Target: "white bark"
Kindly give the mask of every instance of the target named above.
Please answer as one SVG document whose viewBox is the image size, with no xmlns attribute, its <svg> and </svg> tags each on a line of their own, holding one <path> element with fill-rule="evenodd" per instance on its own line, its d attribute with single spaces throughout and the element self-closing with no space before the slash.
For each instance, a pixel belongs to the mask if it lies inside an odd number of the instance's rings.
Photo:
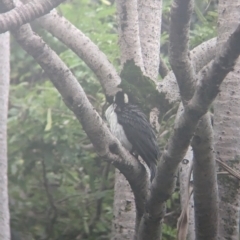
<svg viewBox="0 0 240 240">
<path fill-rule="evenodd" d="M 0 114 L 0 172 L 0 239 L 6 240 L 10 240 L 9 216 L 8 197 L 8 190 L 7 167 L 7 126 L 8 104 L 9 89 L 10 73 L 10 43 L 9 32 L 4 34 L 0 34 Z"/>
<path fill-rule="evenodd" d="M 137 0 L 130 0 L 132 1 L 124 0 L 118 0 L 116 1 L 118 20 L 119 43 L 121 51 L 121 64 L 123 65 L 129 60 L 133 60 L 136 65 L 141 68 L 141 69 L 144 74 L 144 68 L 142 56 L 139 32 L 138 9 Z"/>
<path fill-rule="evenodd" d="M 160 40 L 161 26 L 162 4 L 162 0 L 138 0 L 139 20 L 139 28 L 141 48 L 143 61 L 144 66 L 146 74 L 149 77 L 153 80 L 157 80 L 158 74 L 159 65 L 160 49 Z"/>
<path fill-rule="evenodd" d="M 61 41 L 79 56 L 97 76 L 102 86 L 103 90 L 107 96 L 111 96 L 115 94 L 117 89 L 117 85 L 120 85 L 121 80 L 115 68 L 109 61 L 104 53 L 99 50 L 98 46 L 94 44 L 91 40 L 78 29 L 67 20 L 59 15 L 56 11 L 52 11 L 51 13 L 46 15 L 38 20 L 37 21 L 40 25 Z"/>
<path fill-rule="evenodd" d="M 114 211 L 112 231 L 112 240 L 130 240 L 134 239 L 135 229 L 135 218 L 136 220 L 135 211 L 136 213 L 134 197 L 131 189 L 128 182 L 126 180 L 124 176 L 117 170 L 115 172 L 114 203 Z"/>
<path fill-rule="evenodd" d="M 46 14 L 47 13 L 64 1 L 65 0 L 40 0 L 42 1 L 36 0 L 34 0 L 30 2 L 25 4 L 20 4 L 15 8 L 8 12 L 4 13 L 0 15 L 0 33 L 3 33 L 9 30 L 17 29 L 19 27 L 24 24 L 34 20 L 35 19 Z"/>
<path fill-rule="evenodd" d="M 239 73 L 240 69 L 240 60 L 238 60 L 232 72 L 228 74 L 220 90 L 221 90 L 214 104 L 214 134 L 216 158 L 224 162 L 235 169 L 240 170 L 239 158 L 240 154 L 240 95 L 240 83 L 239 79 L 240 75 Z M 239 240 L 239 195 L 240 191 L 239 182 L 232 178 L 226 175 L 218 175 L 219 195 L 219 212 L 220 216 L 219 227 L 219 240 L 229 239 L 234 240 Z M 240 0 L 229 1 L 219 0 L 219 25 L 218 49 L 221 49 L 222 45 L 235 29 L 239 22 L 240 4 Z"/>
<path fill-rule="evenodd" d="M 196 73 L 197 73 L 214 58 L 216 50 L 216 38 L 213 38 L 201 44 L 195 48 L 190 52 L 191 56 L 192 64 L 194 68 Z M 180 100 L 179 88 L 178 87 L 175 75 L 174 74 L 172 70 L 164 79 L 157 84 L 157 90 L 161 93 L 165 94 L 166 99 L 171 103 L 173 103 Z"/>
</svg>

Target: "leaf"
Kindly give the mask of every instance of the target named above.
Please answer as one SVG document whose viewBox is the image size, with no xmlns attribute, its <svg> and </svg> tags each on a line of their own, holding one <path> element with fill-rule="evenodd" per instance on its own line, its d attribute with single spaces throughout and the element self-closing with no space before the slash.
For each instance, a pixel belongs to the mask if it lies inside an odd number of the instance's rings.
<svg viewBox="0 0 240 240">
<path fill-rule="evenodd" d="M 44 131 L 49 131 L 52 127 L 52 119 L 51 108 L 48 108 L 47 117 L 47 123 Z"/>
<path fill-rule="evenodd" d="M 102 3 L 106 5 L 110 6 L 111 4 L 109 1 L 105 0 L 101 0 Z"/>
<path fill-rule="evenodd" d="M 200 21 L 205 22 L 206 20 L 206 19 L 203 15 L 201 11 L 198 6 L 195 5 L 194 9 Z"/>
</svg>

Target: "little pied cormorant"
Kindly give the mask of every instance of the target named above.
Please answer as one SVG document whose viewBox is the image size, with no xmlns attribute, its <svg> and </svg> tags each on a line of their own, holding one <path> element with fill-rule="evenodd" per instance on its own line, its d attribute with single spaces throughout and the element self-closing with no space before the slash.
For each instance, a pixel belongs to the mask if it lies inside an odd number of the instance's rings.
<svg viewBox="0 0 240 240">
<path fill-rule="evenodd" d="M 156 137 L 154 132 L 144 113 L 135 105 L 129 103 L 129 99 L 127 94 L 119 90 L 114 97 L 113 102 L 107 109 L 105 113 L 106 118 L 110 126 L 110 129 L 113 134 L 130 153 L 137 157 L 139 154 L 146 163 L 150 169 L 151 175 L 151 182 L 155 176 L 157 161 L 159 157 L 160 153 L 157 143 Z"/>
</svg>

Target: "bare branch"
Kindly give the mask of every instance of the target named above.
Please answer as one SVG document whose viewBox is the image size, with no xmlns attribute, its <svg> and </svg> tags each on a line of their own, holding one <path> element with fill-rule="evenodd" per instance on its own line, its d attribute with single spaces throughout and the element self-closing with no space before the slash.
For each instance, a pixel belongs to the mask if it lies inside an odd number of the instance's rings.
<svg viewBox="0 0 240 240">
<path fill-rule="evenodd" d="M 230 37 L 219 55 L 214 59 L 213 63 L 201 80 L 201 81 L 197 87 L 193 97 L 186 106 L 179 120 L 175 126 L 173 135 L 170 137 L 168 145 L 164 152 L 158 165 L 157 175 L 156 176 L 151 187 L 151 193 L 148 199 L 146 212 L 143 217 L 141 223 L 141 227 L 139 233 L 139 239 L 148 239 L 146 238 L 158 239 L 160 229 L 159 226 L 164 216 L 165 202 L 171 195 L 175 186 L 177 168 L 179 163 L 183 158 L 186 153 L 188 146 L 197 126 L 198 122 L 203 115 L 207 112 L 208 108 L 218 94 L 220 85 L 228 73 L 232 70 L 236 60 L 240 53 L 240 47 L 239 43 L 240 39 L 240 25 Z"/>
<path fill-rule="evenodd" d="M 215 156 L 213 148 L 213 134 L 210 115 L 206 114 L 200 121 L 196 130 L 192 143 L 193 150 L 194 154 L 193 169 L 194 191 L 195 225 L 196 239 L 217 240 L 218 220 L 218 192 L 216 170 Z"/>
<path fill-rule="evenodd" d="M 184 158 L 181 162 L 179 166 L 179 174 L 180 192 L 180 196 L 182 213 L 181 214 L 182 218 L 186 217 L 187 223 L 186 221 L 184 226 L 184 221 L 180 222 L 183 223 L 184 227 L 179 224 L 179 226 L 181 229 L 181 234 L 178 233 L 178 237 L 182 236 L 184 240 L 187 239 L 191 240 L 196 238 L 195 237 L 195 221 L 194 212 L 193 193 L 190 197 L 189 194 L 189 190 L 192 179 L 193 157 L 193 152 L 191 147 L 189 147 L 186 154 Z M 183 106 L 181 103 L 178 110 L 177 116 L 175 121 L 178 121 L 179 116 L 181 112 L 182 110 L 183 112 Z M 179 231 L 180 229 L 177 230 Z"/>
<path fill-rule="evenodd" d="M 215 164 L 213 151 L 212 130 L 209 114 L 201 118 L 201 123 L 199 124 L 193 140 L 193 146 L 194 160 L 193 164 L 194 186 L 194 199 L 195 221 L 196 235 L 197 239 L 216 239 L 217 235 L 218 220 L 217 207 L 218 209 L 217 198 L 217 181 L 215 169 Z M 196 76 L 192 63 L 189 57 L 189 39 L 190 21 L 193 8 L 193 0 L 187 0 L 181 1 L 179 0 L 175 0 L 172 5 L 171 14 L 170 39 L 170 62 L 178 83 L 179 88 L 182 101 L 185 106 L 193 95 L 193 94 L 197 81 L 195 80 Z"/>
<path fill-rule="evenodd" d="M 188 49 L 189 41 L 189 36 L 190 22 L 191 16 L 193 9 L 193 0 L 174 0 L 172 4 L 171 13 L 171 19 L 169 39 L 169 57 L 170 63 L 176 77 L 182 100 L 184 105 L 191 97 L 194 91 L 194 87 L 193 83 L 195 75 L 191 62 L 189 58 L 189 47 Z"/>
<path fill-rule="evenodd" d="M 232 168 L 230 167 L 226 164 L 220 160 L 218 159 L 216 159 L 216 160 L 221 167 L 227 171 L 227 172 L 224 173 L 228 174 L 228 173 L 233 176 L 239 180 L 240 180 L 240 173 Z M 219 175 L 219 172 L 218 173 Z"/>
<path fill-rule="evenodd" d="M 207 41 L 201 44 L 192 50 L 190 54 L 196 74 L 198 72 L 207 64 L 214 58 L 216 51 L 216 38 Z M 175 76 L 173 72 L 174 71 L 170 71 L 167 76 L 162 80 L 164 81 L 160 81 L 157 86 L 157 90 L 161 93 L 165 94 L 167 100 L 171 103 L 173 103 L 177 101 L 180 101 L 180 97 L 179 90 Z"/>
<path fill-rule="evenodd" d="M 135 181 L 138 179 L 147 178 L 146 172 L 143 166 L 128 152 L 121 146 L 119 142 L 111 133 L 99 115 L 88 100 L 82 88 L 79 83 L 63 62 L 61 60 L 56 53 L 52 51 L 42 39 L 34 33 L 32 31 L 29 25 L 25 25 L 12 32 L 19 44 L 31 55 L 32 55 L 39 64 L 45 71 L 54 85 L 62 96 L 65 103 L 74 113 L 82 125 L 89 138 L 100 156 L 102 156 L 107 160 L 112 162 L 125 176 L 128 180 L 133 190 L 139 196 L 139 202 L 144 201 L 146 193 L 145 192 L 146 187 L 143 187 L 145 181 Z M 5 8 L 9 2 L 5 1 Z"/>
<path fill-rule="evenodd" d="M 122 66 L 128 60 L 134 60 L 135 64 L 139 67 L 140 67 L 143 73 L 145 72 L 144 68 L 140 42 L 139 33 L 138 11 L 137 0 L 130 0 L 132 1 L 124 0 L 117 0 L 116 2 L 118 15 L 118 19 L 119 41 L 121 52 L 121 60 Z"/>
<path fill-rule="evenodd" d="M 58 6 L 60 4 L 66 0 L 34 0 L 27 3 L 17 7 L 6 13 L 0 15 L 0 33 L 3 33 L 10 30 L 16 29 L 22 25 L 42 16 L 48 13 L 54 8 Z"/>
<path fill-rule="evenodd" d="M 79 56 L 97 76 L 102 86 L 104 91 L 107 96 L 111 96 L 115 94 L 117 90 L 117 85 L 120 85 L 121 80 L 118 74 L 113 66 L 109 61 L 104 53 L 102 53 L 96 45 L 85 35 L 78 29 L 67 20 L 59 15 L 54 9 L 51 13 L 41 18 L 37 21 L 40 25 L 61 41 Z"/>
<path fill-rule="evenodd" d="M 138 0 L 139 25 L 140 39 L 141 47 L 143 62 L 147 76 L 151 78 L 152 80 L 156 80 L 158 76 L 160 45 L 161 21 L 162 9 L 162 0 Z"/>
</svg>

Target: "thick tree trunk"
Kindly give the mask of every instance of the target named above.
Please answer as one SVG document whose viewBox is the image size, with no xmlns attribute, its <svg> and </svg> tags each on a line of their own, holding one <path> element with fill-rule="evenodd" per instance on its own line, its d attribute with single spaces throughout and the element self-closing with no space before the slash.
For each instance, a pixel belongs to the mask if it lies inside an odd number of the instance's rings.
<svg viewBox="0 0 240 240">
<path fill-rule="evenodd" d="M 0 239 L 5 240 L 9 240 L 10 238 L 9 218 L 8 195 L 8 190 L 7 169 L 7 126 L 8 104 L 9 85 L 10 73 L 10 55 L 9 48 L 10 44 L 9 33 L 0 34 Z"/>
<path fill-rule="evenodd" d="M 134 239 L 135 225 L 135 203 L 133 194 L 131 190 L 130 186 L 123 175 L 116 169 L 115 173 L 114 202 L 114 215 L 112 229 L 113 234 L 112 236 L 112 240 L 130 240 Z"/>
<path fill-rule="evenodd" d="M 239 79 L 240 63 L 240 59 L 234 67 L 234 71 L 227 76 L 221 87 L 221 91 L 215 102 L 214 109 L 214 120 L 215 144 L 216 158 L 225 162 L 232 167 L 239 170 L 240 168 L 239 160 L 240 150 L 240 107 L 239 109 L 240 101 L 240 83 Z M 239 182 L 229 176 L 223 175 L 218 176 L 219 194 L 219 212 L 220 216 L 219 229 L 219 240 L 224 239 L 239 239 L 238 220 L 239 222 Z M 223 43 L 234 30 L 239 22 L 240 0 L 231 1 L 219 0 L 219 36 L 218 41 L 219 47 Z"/>
</svg>

